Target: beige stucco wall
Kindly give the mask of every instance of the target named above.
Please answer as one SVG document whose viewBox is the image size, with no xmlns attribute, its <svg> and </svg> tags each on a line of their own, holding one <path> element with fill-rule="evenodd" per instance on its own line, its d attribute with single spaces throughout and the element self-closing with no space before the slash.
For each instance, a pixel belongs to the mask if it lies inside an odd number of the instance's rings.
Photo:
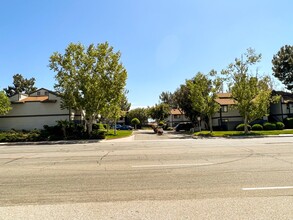
<svg viewBox="0 0 293 220">
<path fill-rule="evenodd" d="M 0 117 L 0 130 L 5 130 L 14 129 L 19 130 L 24 129 L 29 130 L 37 128 L 38 129 L 42 129 L 44 125 L 55 125 L 57 120 L 69 120 L 69 111 L 65 109 L 63 111 L 60 107 L 60 101 L 61 101 L 60 97 L 55 97 L 56 102 L 28 102 L 20 104 L 12 104 L 12 110 L 6 115 Z"/>
</svg>

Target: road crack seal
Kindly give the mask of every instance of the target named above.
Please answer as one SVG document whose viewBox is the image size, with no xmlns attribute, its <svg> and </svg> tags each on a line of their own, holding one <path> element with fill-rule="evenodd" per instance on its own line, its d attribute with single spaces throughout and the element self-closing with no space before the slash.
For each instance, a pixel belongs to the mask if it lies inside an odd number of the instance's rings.
<svg viewBox="0 0 293 220">
<path fill-rule="evenodd" d="M 13 162 L 21 159 L 24 159 L 26 157 L 21 157 L 19 158 L 15 158 L 2 164 L 3 165 L 5 165 Z"/>
<path fill-rule="evenodd" d="M 110 151 L 108 152 L 101 157 L 97 162 L 98 165 L 100 166 L 102 162 L 102 160 L 110 154 Z"/>
</svg>

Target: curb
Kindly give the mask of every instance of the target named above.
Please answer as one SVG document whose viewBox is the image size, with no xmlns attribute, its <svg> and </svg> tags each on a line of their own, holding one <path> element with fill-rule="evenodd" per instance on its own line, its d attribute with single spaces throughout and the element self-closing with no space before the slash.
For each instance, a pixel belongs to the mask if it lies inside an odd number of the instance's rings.
<svg viewBox="0 0 293 220">
<path fill-rule="evenodd" d="M 65 141 L 67 140 L 57 141 L 49 141 L 31 142 L 6 142 L 0 143 L 0 146 L 4 146 L 19 145 L 50 145 L 67 144 L 79 144 L 94 143 L 98 143 L 102 141 L 103 140 L 97 139 L 94 139 L 90 140 L 71 140 Z"/>
<path fill-rule="evenodd" d="M 233 136 L 219 137 L 197 136 L 192 136 L 193 139 L 246 139 L 263 138 L 278 138 L 289 137 L 293 137 L 293 134 L 282 134 L 278 135 L 254 135 L 248 136 L 250 135 L 246 136 Z"/>
</svg>

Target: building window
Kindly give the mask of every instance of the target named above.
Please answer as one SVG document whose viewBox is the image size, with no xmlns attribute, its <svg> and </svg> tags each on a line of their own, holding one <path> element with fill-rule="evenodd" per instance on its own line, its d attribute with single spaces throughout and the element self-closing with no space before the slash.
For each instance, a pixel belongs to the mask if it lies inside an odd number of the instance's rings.
<svg viewBox="0 0 293 220">
<path fill-rule="evenodd" d="M 37 92 L 37 95 L 40 96 L 42 94 L 39 92 Z"/>
<path fill-rule="evenodd" d="M 180 116 L 182 115 L 174 115 L 174 119 L 180 119 Z"/>
<path fill-rule="evenodd" d="M 47 97 L 48 95 L 48 91 L 45 91 L 44 93 Z"/>
<path fill-rule="evenodd" d="M 222 106 L 221 105 L 222 112 L 228 112 L 228 106 L 226 105 Z"/>
</svg>

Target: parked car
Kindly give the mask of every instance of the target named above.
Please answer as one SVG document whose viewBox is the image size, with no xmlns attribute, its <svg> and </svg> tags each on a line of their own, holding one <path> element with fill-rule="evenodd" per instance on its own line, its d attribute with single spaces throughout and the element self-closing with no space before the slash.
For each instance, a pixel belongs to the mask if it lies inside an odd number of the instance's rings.
<svg viewBox="0 0 293 220">
<path fill-rule="evenodd" d="M 117 130 L 128 130 L 133 130 L 133 127 L 129 125 L 124 125 L 122 126 L 118 129 L 117 127 Z"/>
<path fill-rule="evenodd" d="M 123 125 L 117 124 L 116 125 L 116 130 L 120 130 L 122 126 Z M 114 124 L 112 128 L 113 128 L 114 130 L 115 126 Z"/>
<path fill-rule="evenodd" d="M 180 131 L 184 130 L 185 131 L 190 131 L 191 128 L 193 128 L 193 124 L 188 122 L 184 123 L 180 123 L 175 126 L 175 131 L 179 132 Z"/>
</svg>

